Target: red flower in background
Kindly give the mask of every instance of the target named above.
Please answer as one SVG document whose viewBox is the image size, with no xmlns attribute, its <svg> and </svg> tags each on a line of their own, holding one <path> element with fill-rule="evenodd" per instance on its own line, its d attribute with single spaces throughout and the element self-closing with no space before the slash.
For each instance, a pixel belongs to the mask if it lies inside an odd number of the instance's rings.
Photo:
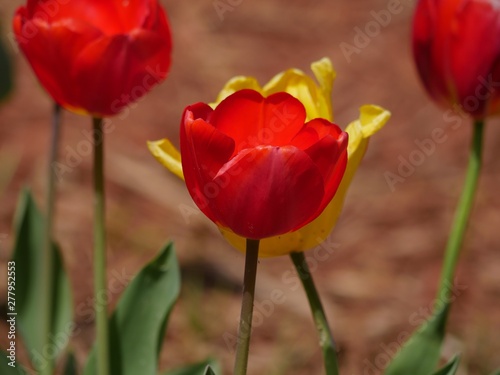
<svg viewBox="0 0 500 375">
<path fill-rule="evenodd" d="M 29 0 L 26 7 L 21 7 L 16 11 L 13 22 L 13 27 L 17 42 L 33 68 L 39 80 L 56 102 L 65 107 L 77 111 L 83 111 L 99 117 L 115 114 L 132 102 L 138 99 L 165 78 L 170 65 L 171 37 L 168 23 L 165 12 L 156 0 L 69 0 L 62 2 L 57 1 Z"/>
<path fill-rule="evenodd" d="M 181 151 L 182 167 L 187 187 L 196 204 L 215 223 L 246 238 L 259 239 L 286 233 L 298 229 L 316 218 L 333 198 L 346 168 L 348 135 L 337 126 L 324 119 L 315 119 L 305 123 L 306 111 L 302 103 L 287 93 L 277 93 L 265 98 L 254 90 L 241 90 L 231 95 L 220 103 L 215 110 L 202 102 L 185 108 L 181 126 Z"/>
<path fill-rule="evenodd" d="M 427 90 L 436 101 L 446 106 L 460 105 L 461 109 L 478 119 L 490 115 L 500 113 L 500 96 L 498 90 L 500 83 L 500 7 L 499 1 L 477 0 L 420 0 L 416 9 L 413 28 L 413 46 L 414 54 L 420 76 Z"/>
</svg>

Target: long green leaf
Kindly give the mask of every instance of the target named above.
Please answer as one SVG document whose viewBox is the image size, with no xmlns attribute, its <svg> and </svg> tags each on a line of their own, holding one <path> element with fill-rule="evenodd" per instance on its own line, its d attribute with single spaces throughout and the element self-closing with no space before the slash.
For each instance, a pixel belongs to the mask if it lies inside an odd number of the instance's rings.
<svg viewBox="0 0 500 375">
<path fill-rule="evenodd" d="M 385 371 L 385 375 L 428 375 L 434 372 L 439 361 L 442 343 L 444 339 L 446 322 L 450 304 L 445 304 L 441 309 L 419 328 L 404 346 Z"/>
<path fill-rule="evenodd" d="M 442 368 L 433 374 L 434 375 L 455 375 L 458 370 L 459 366 L 460 358 L 459 356 L 455 356 L 451 361 Z"/>
<path fill-rule="evenodd" d="M 64 375 L 77 375 L 78 371 L 77 370 L 77 364 L 76 359 L 73 352 L 69 352 L 67 357 L 66 359 L 66 363 L 64 369 Z"/>
<path fill-rule="evenodd" d="M 490 375 L 500 375 L 500 369 L 495 371 Z"/>
<path fill-rule="evenodd" d="M 70 339 L 74 326 L 72 322 L 72 299 L 69 281 L 63 267 L 59 248 L 54 244 L 52 248 L 54 252 L 54 272 L 52 280 L 53 298 L 53 307 L 52 326 L 50 330 L 50 345 L 45 347 L 45 341 L 42 335 L 43 331 L 39 321 L 39 307 L 41 303 L 41 293 L 40 289 L 42 277 L 41 265 L 44 219 L 37 207 L 29 190 L 24 190 L 21 195 L 16 216 L 16 238 L 13 259 L 15 263 L 16 277 L 16 302 L 17 320 L 20 332 L 30 356 L 33 366 L 40 371 L 50 361 L 55 361 Z"/>
<path fill-rule="evenodd" d="M 27 374 L 23 369 L 15 360 L 9 359 L 9 354 L 5 353 L 4 351 L 0 351 L 0 374 L 5 375 L 25 375 Z"/>
<path fill-rule="evenodd" d="M 158 366 L 158 358 L 168 318 L 180 292 L 180 272 L 174 249 L 173 244 L 168 244 L 155 259 L 144 268 L 140 272 L 128 286 L 121 297 L 115 311 L 110 319 L 110 341 L 111 368 L 110 375 L 156 375 Z M 85 368 L 85 375 L 94 375 L 96 370 L 95 346 Z"/>
<path fill-rule="evenodd" d="M 214 371 L 220 374 L 221 372 L 220 367 L 216 361 L 212 359 L 208 359 L 204 361 L 196 364 L 195 364 L 165 372 L 163 375 L 208 375 L 213 374 L 215 375 Z"/>
</svg>

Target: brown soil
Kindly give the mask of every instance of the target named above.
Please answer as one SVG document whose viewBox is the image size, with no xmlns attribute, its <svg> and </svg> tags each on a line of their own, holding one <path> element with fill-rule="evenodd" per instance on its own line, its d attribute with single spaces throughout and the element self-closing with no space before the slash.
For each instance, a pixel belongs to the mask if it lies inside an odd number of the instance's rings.
<svg viewBox="0 0 500 375">
<path fill-rule="evenodd" d="M 236 74 L 253 75 L 263 82 L 290 66 L 309 71 L 309 63 L 326 55 L 332 59 L 338 73 L 333 96 L 336 122 L 343 127 L 357 116 L 358 106 L 369 102 L 392 110 L 392 120 L 374 139 L 350 191 L 341 220 L 330 238 L 339 247 L 326 261 L 318 262 L 313 272 L 339 346 L 342 374 L 374 374 L 374 367 L 382 367 L 403 338 L 416 328 L 416 322 L 427 315 L 435 294 L 446 239 L 463 180 L 471 131 L 470 120 L 464 119 L 454 131 L 443 117 L 444 112 L 429 101 L 417 78 L 408 44 L 413 3 L 402 0 L 400 11 L 368 41 L 367 45 L 346 59 L 340 44 L 353 44 L 359 29 L 374 27 L 374 12 L 386 11 L 391 0 L 334 1 L 243 1 L 220 20 L 212 1 L 193 0 L 188 2 L 163 1 L 170 14 L 175 45 L 170 77 L 122 118 L 113 119 L 117 128 L 108 136 L 106 150 L 109 250 L 108 275 L 118 272 L 135 274 L 169 238 L 175 240 L 184 280 L 182 295 L 172 315 L 161 356 L 162 370 L 213 356 L 221 360 L 228 375 L 234 358 L 224 341 L 224 333 L 235 333 L 239 309 L 243 256 L 224 241 L 214 225 L 200 214 L 191 216 L 188 224 L 179 213 L 179 204 L 193 205 L 183 184 L 161 167 L 145 148 L 145 141 L 169 137 L 177 142 L 179 117 L 184 107 L 192 102 L 213 100 L 225 81 Z M 487 126 L 483 173 L 457 276 L 457 292 L 443 354 L 444 360 L 461 351 L 463 374 L 481 375 L 500 367 L 500 271 L 500 195 L 500 124 L 494 119 Z M 12 249 L 11 225 L 17 196 L 22 186 L 29 185 L 42 206 L 48 150 L 51 101 L 38 84 L 23 56 L 13 52 L 16 70 L 16 89 L 9 101 L 0 107 L 0 234 L 5 234 L 0 251 L 0 305 L 5 303 L 5 266 Z M 321 353 L 304 294 L 282 278 L 292 265 L 287 257 L 260 261 L 257 285 L 258 307 L 268 300 L 273 290 L 283 291 L 285 300 L 255 328 L 251 348 L 249 374 L 322 374 Z M 75 308 L 92 298 L 91 263 L 92 234 L 91 156 L 60 180 L 56 231 L 73 287 Z M 407 160 L 418 147 L 415 142 L 430 138 L 437 127 L 445 129 L 446 139 L 391 191 L 385 177 L 387 171 L 397 174 L 402 159 Z M 68 148 L 76 148 L 90 125 L 87 118 L 65 112 L 61 156 L 64 160 Z M 71 340 L 82 365 L 94 338 L 94 325 L 77 314 L 76 321 L 83 331 Z M 20 0 L 0 4 L 0 17 L 8 21 Z M 0 346 L 6 345 L 5 326 L 2 322 Z M 114 305 L 118 294 L 111 296 Z"/>
</svg>

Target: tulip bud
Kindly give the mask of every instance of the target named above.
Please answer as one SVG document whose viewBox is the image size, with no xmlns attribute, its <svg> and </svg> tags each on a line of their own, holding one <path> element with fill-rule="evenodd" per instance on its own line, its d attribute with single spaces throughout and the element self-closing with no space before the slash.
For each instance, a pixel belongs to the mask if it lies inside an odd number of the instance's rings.
<svg viewBox="0 0 500 375">
<path fill-rule="evenodd" d="M 28 1 L 27 5 L 17 9 L 13 21 L 13 28 L 17 43 L 31 65 L 40 82 L 58 104 L 73 111 L 88 113 L 97 117 L 110 116 L 116 114 L 129 104 L 136 101 L 166 77 L 170 65 L 171 37 L 168 23 L 165 12 L 157 0 L 144 0 L 126 1 L 73 0 L 64 2 L 50 1 Z"/>
<path fill-rule="evenodd" d="M 461 110 L 477 119 L 496 114 L 500 111 L 500 49 L 500 8 L 497 1 L 449 0 L 420 0 L 417 5 L 413 27 L 413 51 L 420 77 L 431 97 L 441 105 L 449 108 L 459 106 Z"/>
</svg>

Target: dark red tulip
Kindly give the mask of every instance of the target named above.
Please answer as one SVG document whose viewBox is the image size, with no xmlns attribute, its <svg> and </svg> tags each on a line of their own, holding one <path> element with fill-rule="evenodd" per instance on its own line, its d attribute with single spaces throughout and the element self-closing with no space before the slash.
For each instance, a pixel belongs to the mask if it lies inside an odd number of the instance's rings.
<svg viewBox="0 0 500 375">
<path fill-rule="evenodd" d="M 171 37 L 168 23 L 165 12 L 156 0 L 73 0 L 57 1 L 29 0 L 26 6 L 21 7 L 16 11 L 13 22 L 14 33 L 19 46 L 28 60 L 41 83 L 54 99 L 60 105 L 78 112 L 84 112 L 101 117 L 115 114 L 129 104 L 137 100 L 166 77 L 170 65 Z"/>
<path fill-rule="evenodd" d="M 346 168 L 348 135 L 337 126 L 324 119 L 314 119 L 306 123 L 306 112 L 302 103 L 289 94 L 283 92 L 264 97 L 258 92 L 251 90 L 241 90 L 231 95 L 220 103 L 214 110 L 203 102 L 185 108 L 181 126 L 181 150 L 182 166 L 188 190 L 198 206 L 216 224 L 246 238 L 259 239 L 282 234 L 299 229 L 317 217 L 333 198 Z"/>
<path fill-rule="evenodd" d="M 420 0 L 417 5 L 413 28 L 413 45 L 414 55 L 420 76 L 427 90 L 436 101 L 447 107 L 458 107 L 478 119 L 499 113 L 500 109 L 500 97 L 498 89 L 500 84 L 500 2 L 491 0 Z"/>
</svg>

